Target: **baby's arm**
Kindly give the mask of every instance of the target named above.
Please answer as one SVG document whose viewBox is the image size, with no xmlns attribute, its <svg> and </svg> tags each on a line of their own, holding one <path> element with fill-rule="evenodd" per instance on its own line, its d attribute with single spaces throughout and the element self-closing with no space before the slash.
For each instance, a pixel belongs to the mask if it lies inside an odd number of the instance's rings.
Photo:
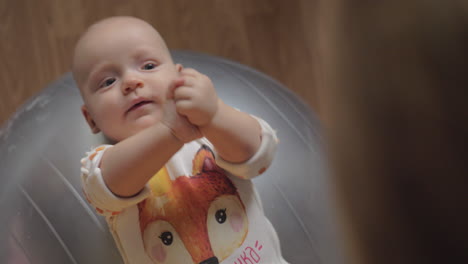
<svg viewBox="0 0 468 264">
<path fill-rule="evenodd" d="M 220 100 L 218 100 L 218 109 L 211 122 L 204 126 L 200 127 L 200 130 L 205 137 L 213 144 L 219 156 L 225 160 L 232 163 L 241 163 L 248 160 L 255 154 L 261 143 L 261 131 L 260 126 L 256 120 L 248 114 L 239 111 L 225 104 Z"/>
<path fill-rule="evenodd" d="M 248 160 L 255 154 L 259 147 L 261 142 L 261 128 L 258 122 L 254 118 L 227 105 L 218 98 L 211 80 L 206 76 L 193 69 L 183 69 L 182 73 L 185 83 L 183 86 L 175 87 L 174 96 L 176 101 L 177 111 L 188 118 L 191 123 L 198 126 L 203 135 L 213 144 L 219 156 L 226 161 L 234 163 L 240 163 Z"/>
<path fill-rule="evenodd" d="M 176 112 L 174 103 L 171 99 L 165 105 L 163 121 L 145 129 L 134 135 L 124 140 L 119 142 L 113 147 L 108 149 L 104 154 L 101 161 L 100 167 L 103 179 L 107 186 L 115 195 L 125 197 L 133 196 L 142 190 L 148 181 L 185 143 L 201 137 L 200 131 L 185 118 Z"/>
</svg>

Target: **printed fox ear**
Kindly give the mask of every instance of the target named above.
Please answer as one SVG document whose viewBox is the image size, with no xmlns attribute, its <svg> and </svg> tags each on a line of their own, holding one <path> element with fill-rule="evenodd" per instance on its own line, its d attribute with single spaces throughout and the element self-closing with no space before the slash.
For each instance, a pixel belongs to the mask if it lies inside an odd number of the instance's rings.
<svg viewBox="0 0 468 264">
<path fill-rule="evenodd" d="M 208 146 L 204 145 L 198 150 L 193 160 L 192 175 L 195 175 L 200 173 L 204 171 L 210 171 L 215 169 L 216 165 L 214 155 L 212 151 Z"/>
<path fill-rule="evenodd" d="M 149 181 L 148 184 L 151 190 L 152 195 L 155 196 L 161 196 L 170 191 L 171 188 L 173 183 L 170 178 L 166 167 L 165 166 L 159 170 Z"/>
</svg>

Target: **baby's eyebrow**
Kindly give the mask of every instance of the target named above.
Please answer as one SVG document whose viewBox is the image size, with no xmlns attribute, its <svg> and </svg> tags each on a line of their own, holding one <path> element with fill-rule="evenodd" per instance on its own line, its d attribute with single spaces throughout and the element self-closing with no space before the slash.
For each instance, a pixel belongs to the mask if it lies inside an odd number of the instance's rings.
<svg viewBox="0 0 468 264">
<path fill-rule="evenodd" d="M 87 74 L 83 76 L 83 80 L 88 89 L 93 90 L 93 88 L 95 84 L 95 82 L 100 81 L 97 79 L 99 79 L 103 72 L 110 71 L 112 68 L 112 64 L 108 62 L 103 62 L 105 63 L 99 63 L 98 65 L 92 66 L 90 71 L 86 73 Z"/>
<path fill-rule="evenodd" d="M 111 70 L 113 66 L 111 63 L 107 62 L 104 62 L 100 63 L 91 68 L 91 70 L 88 75 L 87 81 L 90 82 L 94 81 L 99 75 L 100 73 Z"/>
<path fill-rule="evenodd" d="M 155 53 L 152 48 L 146 47 L 140 47 L 132 52 L 132 57 L 139 59 L 141 59 L 147 57 L 148 55 L 150 56 L 154 56 L 155 54 Z"/>
</svg>

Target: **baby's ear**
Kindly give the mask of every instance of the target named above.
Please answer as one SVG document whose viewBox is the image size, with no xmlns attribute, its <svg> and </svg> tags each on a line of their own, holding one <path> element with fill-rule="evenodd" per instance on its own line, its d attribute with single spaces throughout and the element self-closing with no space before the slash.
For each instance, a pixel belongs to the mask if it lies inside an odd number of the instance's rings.
<svg viewBox="0 0 468 264">
<path fill-rule="evenodd" d="M 83 115 L 91 129 L 91 131 L 95 134 L 99 132 L 100 132 L 100 130 L 97 126 L 94 120 L 91 116 L 88 110 L 85 105 L 82 105 L 81 110 Z"/>
</svg>

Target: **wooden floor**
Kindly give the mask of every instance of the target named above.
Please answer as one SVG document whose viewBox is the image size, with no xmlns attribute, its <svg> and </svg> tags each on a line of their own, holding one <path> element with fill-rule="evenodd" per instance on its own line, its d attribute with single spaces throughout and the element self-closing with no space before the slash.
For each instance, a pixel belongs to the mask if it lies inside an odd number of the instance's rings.
<svg viewBox="0 0 468 264">
<path fill-rule="evenodd" d="M 275 78 L 295 92 L 317 111 L 317 101 L 314 83 L 315 70 L 313 66 L 317 59 L 316 48 L 316 26 L 314 15 L 317 4 L 317 0 L 170 0 L 143 0 L 139 1 L 107 0 L 96 1 L 92 0 L 0 0 L 0 92 L 0 124 L 4 123 L 25 100 L 38 92 L 51 82 L 70 69 L 72 51 L 79 34 L 91 23 L 102 18 L 115 15 L 130 15 L 140 17 L 155 26 L 161 33 L 171 49 L 180 49 L 196 51 L 224 57 L 253 67 Z"/>
</svg>

